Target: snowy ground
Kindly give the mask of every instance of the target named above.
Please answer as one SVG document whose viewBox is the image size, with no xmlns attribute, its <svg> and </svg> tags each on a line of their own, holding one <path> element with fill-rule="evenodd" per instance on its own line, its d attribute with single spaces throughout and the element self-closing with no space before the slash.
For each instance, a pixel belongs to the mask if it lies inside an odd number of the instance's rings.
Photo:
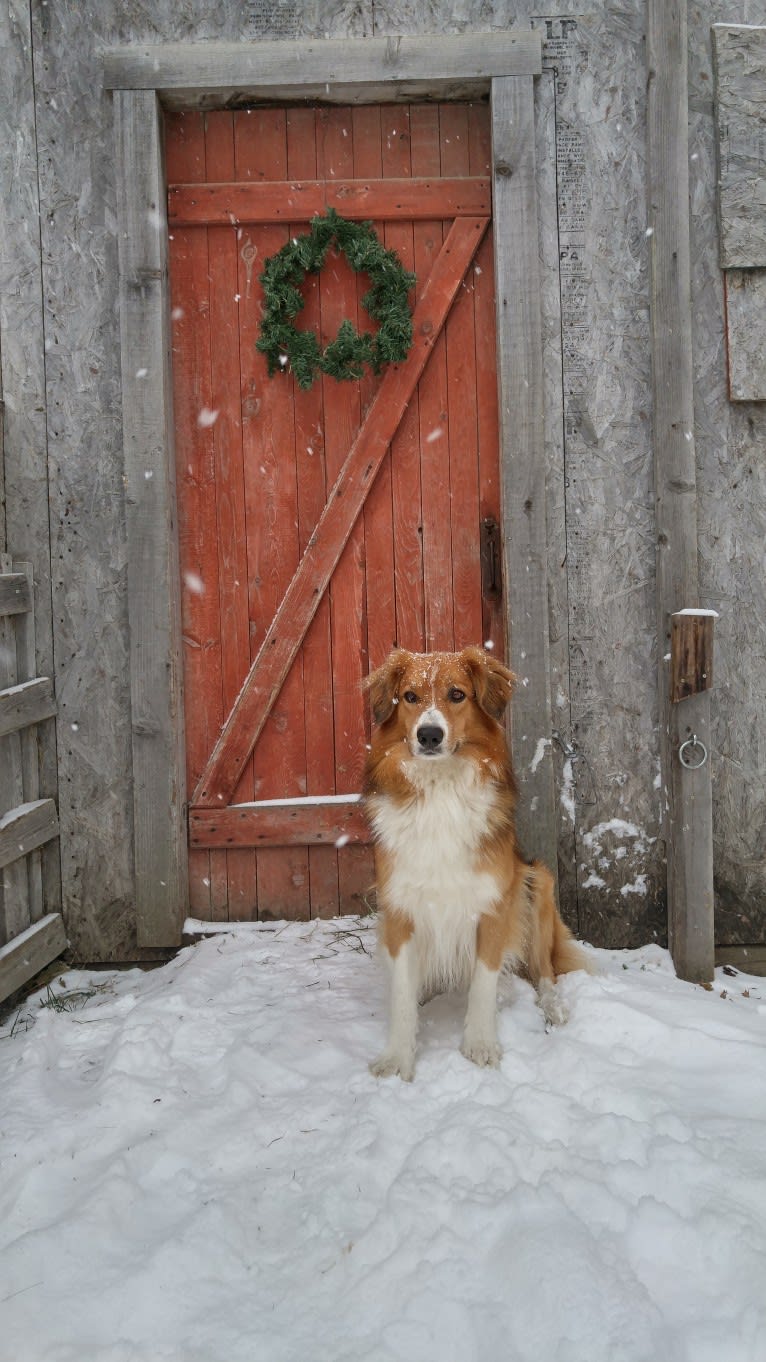
<svg viewBox="0 0 766 1362">
<path fill-rule="evenodd" d="M 529 1362 L 764 1362 L 766 1348 L 766 980 L 719 975 L 712 993 L 678 982 L 663 950 L 598 954 L 601 976 L 571 975 L 563 984 L 572 1020 L 548 1035 L 528 984 L 505 983 L 499 1031 L 506 1052 L 500 1071 L 480 1071 L 459 1055 L 460 1000 L 436 999 L 423 1010 L 419 1065 L 414 1084 L 374 1081 L 366 1069 L 384 1036 L 384 986 L 369 924 L 343 922 L 252 926 L 211 937 L 154 972 L 69 973 L 0 1026 L 0 1359 L 4 1362 Z M 62 1012 L 39 1003 L 96 988 Z"/>
</svg>

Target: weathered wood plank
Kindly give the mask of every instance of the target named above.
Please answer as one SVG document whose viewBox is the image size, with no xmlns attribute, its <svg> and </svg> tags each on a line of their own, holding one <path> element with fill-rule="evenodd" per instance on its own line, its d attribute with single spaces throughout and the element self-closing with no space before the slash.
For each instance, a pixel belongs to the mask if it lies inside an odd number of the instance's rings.
<svg viewBox="0 0 766 1362">
<path fill-rule="evenodd" d="M 23 804 L 0 817 L 0 869 L 10 865 L 58 835 L 59 827 L 55 803 L 48 798 Z"/>
<path fill-rule="evenodd" d="M 716 946 L 715 953 L 715 966 L 728 966 L 742 973 L 764 977 L 766 973 L 766 946 L 759 944 L 751 946 L 746 945 Z"/>
<path fill-rule="evenodd" d="M 538 857 L 557 875 L 557 819 L 553 761 L 547 575 L 547 546 L 543 382 L 533 88 L 531 76 L 493 79 L 491 92 L 495 263 L 500 421 L 501 490 L 504 533 L 504 575 L 507 585 L 507 626 L 511 663 L 521 680 L 513 702 L 511 730 L 514 762 L 522 788 L 518 819 L 520 842 L 526 854 Z"/>
<path fill-rule="evenodd" d="M 713 682 L 713 639 L 715 612 L 706 611 L 696 612 L 685 610 L 673 613 L 671 617 L 671 675 L 669 696 L 671 703 L 676 703 L 690 696 L 712 688 Z"/>
<path fill-rule="evenodd" d="M 22 685 L 28 681 L 45 683 L 45 678 L 36 678 L 36 629 L 35 610 L 33 609 L 16 617 L 16 635 L 17 669 L 19 681 Z M 22 780 L 25 801 L 34 801 L 40 797 L 40 770 L 41 732 L 35 727 L 26 727 L 20 732 L 21 748 Z M 29 920 L 32 924 L 41 919 L 44 913 L 43 852 L 39 849 L 27 857 Z M 44 719 L 54 716 L 57 708 L 53 696 L 52 684 L 49 680 L 50 698 L 42 700 L 41 711 L 32 723 L 36 725 Z M 53 863 L 53 876 L 57 879 L 59 848 L 48 845 L 46 856 L 46 879 L 51 878 L 51 863 Z M 26 577 L 31 597 L 35 599 L 32 563 L 13 563 L 14 570 L 22 572 Z M 51 906 L 59 907 L 61 898 L 57 895 Z"/>
<path fill-rule="evenodd" d="M 766 26 L 718 24 L 713 26 L 713 43 L 718 153 L 718 203 L 720 264 L 723 269 L 734 268 L 766 267 L 766 102 L 764 98 L 766 63 Z"/>
<path fill-rule="evenodd" d="M 0 942 L 4 943 L 11 939 L 30 924 L 29 879 L 26 864 L 17 853 L 4 862 L 0 858 Z M 4 815 L 24 803 L 24 774 L 20 734 L 13 732 L 0 739 L 0 815 Z M 0 685 L 3 689 L 14 686 L 18 681 L 16 621 L 20 616 L 0 615 Z M 12 561 L 9 555 L 0 553 L 0 582 L 21 578 L 25 591 L 29 590 L 24 574 L 12 574 Z"/>
<path fill-rule="evenodd" d="M 294 577 L 287 590 L 193 796 L 193 803 L 209 807 L 227 803 L 319 604 L 386 451 L 441 328 L 465 272 L 487 226 L 487 219 L 458 219 L 453 226 L 421 296 L 413 318 L 413 346 L 403 363 L 389 368 L 330 493 L 327 504 Z"/>
<path fill-rule="evenodd" d="M 134 792 L 136 907 L 139 946 L 177 946 L 189 901 L 183 802 L 185 789 L 181 684 L 181 623 L 172 421 L 166 222 L 161 113 L 154 93 L 116 93 L 115 116 L 118 197 L 122 391 L 127 523 Z"/>
<path fill-rule="evenodd" d="M 56 703 L 53 695 L 52 682 L 47 678 L 38 678 L 31 681 L 23 682 L 0 691 L 0 737 L 40 722 L 56 715 Z"/>
<path fill-rule="evenodd" d="M 220 810 L 192 808 L 189 815 L 190 843 L 192 847 L 230 848 L 240 846 L 276 847 L 285 846 L 323 846 L 367 843 L 372 839 L 358 800 L 344 800 L 339 797 L 324 801 L 316 799 L 300 799 L 231 806 Z"/>
<path fill-rule="evenodd" d="M 28 581 L 25 575 L 19 572 L 4 572 L 0 577 L 0 616 L 10 616 L 26 612 L 32 609 L 32 599 Z"/>
<path fill-rule="evenodd" d="M 158 90 L 167 108 L 229 106 L 267 99 L 317 98 L 342 103 L 445 98 L 470 98 L 486 93 L 490 77 L 502 75 L 537 75 L 541 69 L 541 46 L 538 34 L 522 29 L 441 37 L 351 38 L 253 44 L 216 42 L 143 45 L 107 49 L 104 55 L 104 84 L 107 89 Z"/>
<path fill-rule="evenodd" d="M 67 939 L 62 917 L 58 913 L 47 916 L 31 926 L 9 943 L 0 948 L 0 1003 L 22 987 L 67 949 Z"/>
<path fill-rule="evenodd" d="M 734 402 L 766 401 L 766 328 L 763 321 L 766 316 L 766 268 L 754 269 L 728 269 L 724 274 L 727 368 L 730 400 Z"/>
<path fill-rule="evenodd" d="M 699 981 L 711 979 L 713 969 L 713 896 L 712 799 L 709 760 L 700 770 L 685 770 L 678 758 L 681 743 L 695 733 L 711 750 L 709 694 L 701 693 L 673 706 L 669 698 L 670 615 L 698 603 L 698 560 L 689 219 L 687 41 L 686 5 L 662 0 L 648 0 L 648 194 L 650 238 L 650 314 L 654 415 L 654 449 L 657 558 L 657 621 L 659 644 L 659 697 L 662 783 L 667 795 L 664 826 L 668 871 L 669 942 L 677 972 L 683 978 Z"/>
<path fill-rule="evenodd" d="M 54 675 L 51 575 L 51 525 L 55 515 L 49 504 L 49 485 L 60 481 L 49 467 L 41 239 L 38 229 L 42 188 L 39 171 L 38 122 L 32 36 L 33 13 L 24 0 L 9 0 L 0 13 L 3 97 L 0 101 L 0 288 L 0 344 L 5 405 L 2 415 L 6 456 L 5 503 L 8 553 L 32 562 L 28 580 L 37 582 L 32 611 L 16 617 L 16 632 L 21 679 Z M 54 726 L 49 724 L 22 741 L 22 764 L 26 772 L 30 747 L 42 792 L 47 796 L 57 798 L 58 756 Z M 42 855 L 44 898 L 49 910 L 58 909 L 62 900 L 59 847 L 52 843 Z M 31 638 L 32 657 L 24 662 L 25 638 Z M 6 546 L 2 531 L 3 514 L 0 510 L 0 546 Z M 80 394 L 73 398 L 81 412 Z M 72 370 L 67 364 L 70 387 Z"/>
<path fill-rule="evenodd" d="M 168 219 L 170 225 L 218 224 L 236 226 L 246 222 L 287 223 L 309 219 L 331 207 L 346 217 L 388 221 L 488 215 L 491 211 L 491 189 L 488 177 L 461 178 L 430 181 L 394 179 L 381 183 L 367 183 L 362 179 L 326 181 L 264 182 L 241 182 L 205 184 L 170 184 L 168 188 Z"/>
</svg>

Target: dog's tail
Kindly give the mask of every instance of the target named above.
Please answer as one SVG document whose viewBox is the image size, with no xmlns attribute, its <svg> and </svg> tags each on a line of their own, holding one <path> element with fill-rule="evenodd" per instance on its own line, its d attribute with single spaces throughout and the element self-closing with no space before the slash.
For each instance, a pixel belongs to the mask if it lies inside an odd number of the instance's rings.
<svg viewBox="0 0 766 1362">
<path fill-rule="evenodd" d="M 532 891 L 535 903 L 536 939 L 532 955 L 538 957 L 530 961 L 533 976 L 555 978 L 559 975 L 581 969 L 593 974 L 594 967 L 586 953 L 575 940 L 570 930 L 560 917 L 556 904 L 553 877 L 547 867 L 537 860 L 528 869 L 528 875 L 532 882 Z"/>
</svg>

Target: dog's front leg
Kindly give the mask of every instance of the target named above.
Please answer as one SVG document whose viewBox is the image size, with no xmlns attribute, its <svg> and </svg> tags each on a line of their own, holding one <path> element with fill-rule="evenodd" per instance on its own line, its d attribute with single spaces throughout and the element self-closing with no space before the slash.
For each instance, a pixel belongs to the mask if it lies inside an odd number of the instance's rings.
<svg viewBox="0 0 766 1362">
<path fill-rule="evenodd" d="M 503 1052 L 497 1040 L 497 991 L 499 970 L 490 968 L 481 958 L 477 957 L 469 991 L 461 1051 L 464 1055 L 478 1065 L 498 1067 Z"/>
<path fill-rule="evenodd" d="M 411 1081 L 414 1075 L 418 1014 L 418 999 L 420 983 L 414 940 L 411 935 L 407 940 L 398 944 L 394 953 L 384 944 L 383 949 L 388 960 L 390 979 L 390 1006 L 388 1038 L 385 1051 L 369 1066 L 374 1077 L 385 1077 L 397 1074 L 406 1081 Z"/>
</svg>

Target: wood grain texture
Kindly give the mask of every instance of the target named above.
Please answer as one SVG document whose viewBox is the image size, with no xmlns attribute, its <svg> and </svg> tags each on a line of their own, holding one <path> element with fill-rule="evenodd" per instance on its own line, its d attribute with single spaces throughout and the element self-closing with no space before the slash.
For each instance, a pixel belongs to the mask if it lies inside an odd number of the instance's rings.
<svg viewBox="0 0 766 1362">
<path fill-rule="evenodd" d="M 262 802 L 246 805 L 234 805 L 222 810 L 193 809 L 190 813 L 190 844 L 196 847 L 241 847 L 276 848 L 292 847 L 303 856 L 307 847 L 330 847 L 339 843 L 343 849 L 349 842 L 356 845 L 371 841 L 369 829 L 356 797 L 344 801 L 340 797 L 323 802 L 315 799 Z M 271 911 L 280 905 L 267 897 L 264 907 Z"/>
<path fill-rule="evenodd" d="M 353 102 L 355 97 L 367 103 L 434 98 L 435 87 L 446 91 L 441 97 L 468 98 L 486 92 L 488 79 L 499 74 L 540 74 L 540 42 L 536 34 L 520 29 L 488 33 L 465 32 L 458 37 L 352 39 L 295 42 L 270 42 L 259 45 L 209 43 L 195 45 L 169 44 L 112 49 L 104 53 L 104 84 L 107 89 L 147 89 L 161 91 L 165 107 L 190 107 L 193 103 L 224 106 L 260 99 L 323 98 L 342 103 Z"/>
<path fill-rule="evenodd" d="M 712 32 L 715 80 L 715 98 L 718 151 L 718 216 L 720 236 L 720 263 L 722 269 L 766 267 L 766 103 L 764 99 L 764 82 L 766 70 L 766 26 L 725 24 L 714 24 Z"/>
<path fill-rule="evenodd" d="M 388 370 L 333 487 L 320 521 L 263 642 L 242 691 L 193 796 L 193 804 L 211 808 L 228 799 L 308 627 L 356 521 L 368 491 L 462 279 L 486 227 L 486 220 L 464 219 L 454 225 L 425 288 L 412 322 L 415 339 L 406 361 Z"/>
<path fill-rule="evenodd" d="M 386 185 L 367 183 L 358 172 L 356 178 L 328 184 L 325 180 L 263 183 L 234 183 L 197 186 L 171 183 L 168 190 L 168 224 L 190 225 L 215 222 L 229 226 L 250 222 L 304 222 L 332 207 L 345 218 L 387 221 L 485 215 L 491 213 L 491 194 L 488 177 L 435 180 L 387 180 Z"/>
<path fill-rule="evenodd" d="M 20 860 L 58 835 L 58 817 L 53 800 L 45 799 L 25 803 L 0 816 L 0 868 L 7 867 Z"/>
<path fill-rule="evenodd" d="M 766 327 L 763 322 L 766 315 L 766 268 L 752 269 L 728 269 L 724 275 L 727 366 L 729 383 L 728 394 L 731 401 L 738 402 L 766 401 Z"/>
<path fill-rule="evenodd" d="M 181 703 L 181 631 L 180 586 L 175 505 L 167 259 L 161 114 L 154 94 L 139 93 L 115 95 L 120 265 L 121 350 L 125 454 L 133 749 L 135 862 L 137 930 L 139 945 L 177 946 L 188 902 L 186 843 L 183 809 L 185 781 Z"/>
<path fill-rule="evenodd" d="M 514 762 L 522 790 L 519 811 L 519 838 L 526 854 L 542 859 L 555 875 L 557 867 L 557 819 L 553 769 L 547 581 L 547 539 L 537 198 L 532 78 L 510 77 L 492 81 L 492 144 L 495 215 L 495 253 L 502 500 L 506 552 L 505 575 L 508 586 L 507 614 L 511 664 L 521 680 L 514 699 L 511 731 Z M 504 240 L 514 241 L 514 251 L 504 251 L 499 244 Z"/>
<path fill-rule="evenodd" d="M 0 691 L 0 736 L 17 731 L 31 724 L 35 724 L 56 714 L 56 706 L 51 681 L 46 678 L 37 678 Z"/>
<path fill-rule="evenodd" d="M 240 3 L 132 5 L 33 6 L 14 0 L 0 12 L 6 102 L 0 108 L 3 193 L 0 197 L 0 320 L 6 400 L 6 480 L 14 557 L 49 556 L 48 468 L 53 552 L 66 912 L 78 958 L 135 958 L 125 532 L 122 480 L 112 99 L 100 90 L 102 51 L 112 45 L 228 42 L 275 37 L 279 25 L 254 27 Z M 629 946 L 662 936 L 664 861 L 658 831 L 653 498 L 651 457 L 646 216 L 644 4 L 631 0 L 619 8 L 565 1 L 552 20 L 534 19 L 547 50 L 545 73 L 535 84 L 541 231 L 552 685 L 558 726 L 577 743 L 573 783 L 564 778 L 569 759 L 557 749 L 560 795 L 573 790 L 578 823 L 577 857 L 571 855 L 573 823 L 560 797 L 561 846 L 580 883 L 567 876 L 566 904 L 580 906 L 590 940 Z M 763 403 L 727 401 L 716 207 L 717 175 L 709 34 L 711 23 L 728 18 L 719 0 L 689 5 L 692 276 L 701 602 L 720 608 L 713 708 L 717 928 L 720 939 L 749 943 L 765 938 L 766 790 L 761 738 L 766 704 L 766 624 L 760 587 L 766 527 L 766 410 Z M 364 0 L 359 6 L 320 0 L 297 15 L 298 40 L 412 34 L 499 27 L 508 22 L 508 5 L 455 0 L 444 12 L 423 0 Z M 586 317 L 572 354 L 563 354 L 559 302 L 562 295 L 556 196 L 570 154 L 562 136 L 577 137 L 585 158 Z M 623 858 L 598 856 L 587 836 L 616 813 L 642 830 Z M 36 564 L 39 674 L 53 675 L 49 576 Z M 578 25 L 583 54 L 567 69 L 563 19 Z M 540 7 L 518 0 L 511 19 L 525 26 Z M 585 400 L 561 390 L 578 365 Z M 748 0 L 747 20 L 766 22 L 764 0 Z M 647 890 L 622 896 L 645 875 Z"/>
<path fill-rule="evenodd" d="M 668 873 L 668 916 L 670 948 L 680 977 L 702 982 L 711 978 L 714 964 L 712 798 L 710 762 L 698 770 L 685 770 L 677 757 L 682 741 L 695 732 L 710 752 L 710 701 L 705 692 L 672 707 L 669 697 L 670 683 L 666 654 L 671 642 L 671 613 L 699 604 L 690 255 L 688 144 L 687 32 L 685 3 L 648 0 L 648 180 L 650 211 L 650 312 L 654 407 L 655 518 L 657 542 L 657 611 L 659 646 L 659 700 L 662 777 L 667 799 L 664 828 Z"/>
<path fill-rule="evenodd" d="M 0 948 L 0 1003 L 24 986 L 38 973 L 67 949 L 67 939 L 62 916 L 58 914 L 49 914 L 12 941 Z"/>
<path fill-rule="evenodd" d="M 713 688 L 713 655 L 714 617 L 709 614 L 691 614 L 687 612 L 678 612 L 671 615 L 671 676 L 669 690 L 670 703 L 678 703 L 689 696 Z"/>
<path fill-rule="evenodd" d="M 46 383 L 46 357 L 41 240 L 39 231 L 41 192 L 35 80 L 30 7 L 21 0 L 11 0 L 0 12 L 0 42 L 3 97 L 0 101 L 0 391 L 7 398 L 0 412 L 4 434 L 0 437 L 0 549 L 6 549 L 13 559 L 29 563 L 35 587 L 34 621 L 30 623 L 30 637 L 35 654 L 27 675 L 53 677 L 53 607 L 51 587 L 51 538 Z M 47 797 L 58 798 L 58 768 L 55 727 L 49 723 L 38 730 L 35 739 L 39 786 Z M 61 908 L 60 844 L 54 843 L 42 854 L 41 888 L 47 911 Z"/>
</svg>

